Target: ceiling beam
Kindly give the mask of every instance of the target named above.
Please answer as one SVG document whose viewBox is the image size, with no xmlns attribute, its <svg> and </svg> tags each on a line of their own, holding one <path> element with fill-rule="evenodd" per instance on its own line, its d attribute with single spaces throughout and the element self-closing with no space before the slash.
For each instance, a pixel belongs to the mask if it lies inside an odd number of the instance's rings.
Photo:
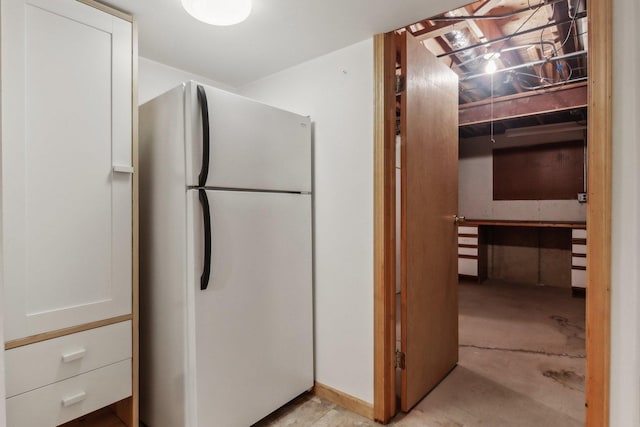
<svg viewBox="0 0 640 427">
<path fill-rule="evenodd" d="M 453 55 L 466 50 L 475 49 L 479 47 L 490 45 L 499 42 L 509 39 L 527 34 L 539 31 L 546 28 L 553 27 L 573 21 L 570 19 L 559 22 L 550 22 L 546 24 L 524 30 L 519 31 L 503 37 L 485 42 L 457 49 L 447 53 L 443 55 L 440 55 L 437 57 Z M 576 14 L 576 19 L 587 17 L 586 12 L 580 12 Z"/>
<path fill-rule="evenodd" d="M 455 23 L 445 22 L 437 22 L 432 25 L 427 21 L 423 21 L 423 26 L 426 28 L 412 33 L 417 40 L 421 41 L 432 38 L 437 37 L 443 36 L 455 30 L 459 31 L 469 27 L 467 25 L 464 21 L 459 21 Z"/>
<path fill-rule="evenodd" d="M 478 21 L 476 24 L 485 36 L 489 39 L 496 39 L 504 37 L 504 34 L 500 26 L 494 21 Z M 498 59 L 504 64 L 501 68 L 509 67 L 520 64 L 523 62 L 518 52 L 513 50 L 503 52 Z M 510 40 L 507 39 L 497 46 L 497 49 L 507 48 L 512 46 Z M 516 92 L 523 92 L 517 80 L 513 79 L 512 85 Z M 469 11 L 468 6 L 466 10 Z"/>
<path fill-rule="evenodd" d="M 475 10 L 473 14 L 477 16 L 483 16 L 485 15 L 494 8 L 500 6 L 501 2 L 500 0 L 488 0 L 480 7 L 476 10 Z"/>
<path fill-rule="evenodd" d="M 526 117 L 557 111 L 586 107 L 588 103 L 587 83 L 578 83 L 570 85 L 561 86 L 549 89 L 512 95 L 491 99 L 461 105 L 459 109 L 459 126 L 466 126 L 515 118 Z M 493 102 L 493 114 L 491 113 Z"/>
</svg>

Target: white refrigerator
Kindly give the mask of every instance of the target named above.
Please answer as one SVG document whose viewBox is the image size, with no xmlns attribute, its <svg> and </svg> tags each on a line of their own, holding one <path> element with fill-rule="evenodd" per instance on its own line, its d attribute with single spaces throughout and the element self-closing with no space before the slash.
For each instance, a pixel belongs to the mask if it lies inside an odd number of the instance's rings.
<svg viewBox="0 0 640 427">
<path fill-rule="evenodd" d="M 247 427 L 313 386 L 311 133 L 310 119 L 223 91 L 190 81 L 140 106 L 140 388 L 141 421 L 149 427 Z"/>
</svg>

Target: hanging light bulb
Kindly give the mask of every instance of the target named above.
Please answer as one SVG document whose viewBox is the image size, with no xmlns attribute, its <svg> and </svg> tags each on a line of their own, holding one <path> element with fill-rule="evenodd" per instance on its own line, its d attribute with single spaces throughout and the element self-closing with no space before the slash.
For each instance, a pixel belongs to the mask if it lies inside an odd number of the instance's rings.
<svg viewBox="0 0 640 427">
<path fill-rule="evenodd" d="M 492 59 L 488 61 L 485 67 L 485 72 L 488 74 L 492 74 L 496 72 L 497 70 L 497 66 L 496 62 Z"/>
<path fill-rule="evenodd" d="M 496 60 L 500 58 L 500 52 L 492 52 L 494 53 L 489 52 L 484 55 L 484 58 L 487 62 L 485 68 L 485 73 L 488 74 L 492 74 L 496 72 L 498 67 L 497 66 Z"/>
<path fill-rule="evenodd" d="M 227 26 L 239 23 L 247 19 L 251 12 L 252 6 L 251 0 L 181 0 L 183 8 L 192 16 L 197 19 L 208 24 L 220 26 Z"/>
</svg>

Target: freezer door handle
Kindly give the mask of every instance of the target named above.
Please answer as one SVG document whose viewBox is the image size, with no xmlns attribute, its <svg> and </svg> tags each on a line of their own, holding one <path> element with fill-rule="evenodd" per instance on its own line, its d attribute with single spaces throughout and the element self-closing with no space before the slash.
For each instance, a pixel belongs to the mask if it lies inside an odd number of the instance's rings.
<svg viewBox="0 0 640 427">
<path fill-rule="evenodd" d="M 199 199 L 203 210 L 204 226 L 204 235 L 205 239 L 204 244 L 204 256 L 203 271 L 201 278 L 200 289 L 205 291 L 208 287 L 211 269 L 211 236 L 212 232 L 211 227 L 211 221 L 210 208 L 207 195 L 205 189 L 199 189 Z"/>
<path fill-rule="evenodd" d="M 209 113 L 206 92 L 203 86 L 197 84 L 197 97 L 201 108 L 202 124 L 203 149 L 201 170 L 199 176 L 199 186 L 202 187 L 206 186 L 209 168 L 210 140 Z"/>
</svg>

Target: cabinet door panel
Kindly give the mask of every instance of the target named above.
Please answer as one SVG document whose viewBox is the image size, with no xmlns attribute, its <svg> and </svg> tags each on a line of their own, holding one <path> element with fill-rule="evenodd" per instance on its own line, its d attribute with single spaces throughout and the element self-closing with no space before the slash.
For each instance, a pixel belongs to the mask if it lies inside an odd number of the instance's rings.
<svg viewBox="0 0 640 427">
<path fill-rule="evenodd" d="M 10 340 L 129 313 L 131 309 L 131 175 L 113 172 L 113 165 L 131 165 L 131 24 L 72 0 L 8 0 L 2 2 L 2 113 L 3 247 L 6 329 L 5 339 Z"/>
</svg>

